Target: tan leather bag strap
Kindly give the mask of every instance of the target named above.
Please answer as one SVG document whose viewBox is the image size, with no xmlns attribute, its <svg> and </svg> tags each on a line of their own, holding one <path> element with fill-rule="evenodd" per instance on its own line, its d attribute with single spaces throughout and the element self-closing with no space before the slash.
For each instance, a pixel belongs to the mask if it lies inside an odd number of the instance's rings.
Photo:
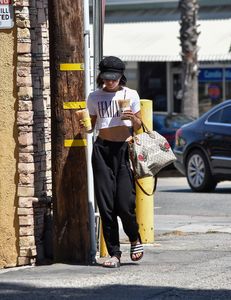
<svg viewBox="0 0 231 300">
<path fill-rule="evenodd" d="M 152 196 L 154 193 L 156 189 L 157 183 L 157 177 L 155 174 L 154 180 L 155 180 L 153 189 L 152 193 L 149 193 L 146 191 L 144 189 L 140 184 L 136 178 L 135 180 L 136 182 L 139 187 L 142 191 L 142 192 L 148 196 Z"/>
</svg>

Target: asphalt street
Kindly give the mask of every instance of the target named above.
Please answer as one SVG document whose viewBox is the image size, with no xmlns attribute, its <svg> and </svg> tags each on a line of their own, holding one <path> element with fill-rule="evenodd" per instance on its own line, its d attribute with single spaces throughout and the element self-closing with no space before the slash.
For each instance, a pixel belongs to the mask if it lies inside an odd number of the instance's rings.
<svg viewBox="0 0 231 300">
<path fill-rule="evenodd" d="M 230 221 L 231 219 L 231 181 L 226 181 L 218 184 L 216 190 L 212 193 L 193 193 L 189 187 L 186 178 L 182 177 L 173 177 L 169 178 L 159 178 L 157 191 L 154 198 L 155 205 L 155 210 L 154 214 L 155 218 L 155 233 L 157 234 L 174 231 L 172 230 L 187 232 L 195 232 L 199 233 L 216 232 L 231 233 Z"/>
<path fill-rule="evenodd" d="M 120 299 L 148 300 L 155 299 L 199 299 L 203 300 L 220 299 L 231 299 L 231 255 L 230 196 L 230 183 L 224 183 L 214 194 L 204 195 L 191 193 L 183 178 L 160 178 L 157 191 L 154 198 L 155 204 L 155 242 L 144 246 L 145 254 L 143 260 L 138 263 L 131 262 L 129 255 L 130 246 L 125 237 L 121 232 L 122 252 L 122 263 L 120 269 L 107 269 L 102 267 L 101 263 L 106 258 L 98 258 L 96 265 L 55 264 L 40 266 L 32 266 L 0 270 L 0 299 L 81 299 L 85 300 Z M 190 206 L 191 201 L 200 198 Z M 220 206 L 215 202 L 220 199 Z M 200 201 L 207 202 L 200 205 Z M 226 207 L 225 212 L 222 208 Z"/>
</svg>

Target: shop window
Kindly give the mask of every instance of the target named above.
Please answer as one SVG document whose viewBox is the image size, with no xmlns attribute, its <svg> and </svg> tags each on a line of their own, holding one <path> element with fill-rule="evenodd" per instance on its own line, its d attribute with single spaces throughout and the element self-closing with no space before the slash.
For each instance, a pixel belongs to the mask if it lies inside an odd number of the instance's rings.
<svg viewBox="0 0 231 300">
<path fill-rule="evenodd" d="M 231 99 L 231 68 L 226 68 L 225 71 L 225 99 L 228 100 L 226 99 Z"/>
<path fill-rule="evenodd" d="M 127 86 L 132 89 L 138 90 L 139 87 L 138 82 L 138 63 L 136 62 L 126 62 L 126 66 L 125 75 L 128 81 Z"/>
<path fill-rule="evenodd" d="M 139 62 L 139 91 L 141 99 L 149 99 L 153 101 L 153 111 L 167 111 L 167 102 L 166 79 L 166 63 L 154 62 Z"/>
<path fill-rule="evenodd" d="M 231 99 L 231 81 L 229 81 L 225 83 L 225 88 L 226 94 L 225 98 L 226 100 Z"/>
<path fill-rule="evenodd" d="M 181 73 L 173 73 L 173 98 L 174 112 L 179 113 L 181 112 L 182 100 L 182 77 Z"/>
<path fill-rule="evenodd" d="M 210 108 L 219 103 L 222 102 L 223 96 L 223 69 L 221 68 L 205 68 L 200 70 L 198 79 L 199 85 L 199 113 L 202 114 L 210 109 Z"/>
</svg>

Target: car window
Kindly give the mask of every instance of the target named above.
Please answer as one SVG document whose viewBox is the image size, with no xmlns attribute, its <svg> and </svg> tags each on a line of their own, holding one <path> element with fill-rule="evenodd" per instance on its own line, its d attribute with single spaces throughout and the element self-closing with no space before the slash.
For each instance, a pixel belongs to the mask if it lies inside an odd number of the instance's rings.
<svg viewBox="0 0 231 300">
<path fill-rule="evenodd" d="M 220 123 L 222 110 L 218 110 L 218 111 L 214 113 L 208 117 L 208 122 L 215 123 Z"/>
<path fill-rule="evenodd" d="M 209 115 L 208 122 L 219 123 L 231 124 L 231 106 L 228 106 L 224 108 L 219 110 L 210 116 Z"/>
<path fill-rule="evenodd" d="M 221 118 L 221 123 L 226 123 L 231 124 L 231 106 L 227 106 L 227 107 L 223 109 L 223 112 Z"/>
</svg>

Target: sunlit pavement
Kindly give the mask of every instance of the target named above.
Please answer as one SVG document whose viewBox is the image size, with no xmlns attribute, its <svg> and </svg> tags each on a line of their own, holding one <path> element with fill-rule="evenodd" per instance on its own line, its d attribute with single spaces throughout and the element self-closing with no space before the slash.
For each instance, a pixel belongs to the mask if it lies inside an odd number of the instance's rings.
<svg viewBox="0 0 231 300">
<path fill-rule="evenodd" d="M 144 245 L 144 258 L 139 262 L 132 262 L 130 258 L 130 245 L 121 232 L 121 248 L 122 252 L 121 267 L 117 269 L 103 268 L 101 264 L 106 258 L 100 257 L 97 252 L 97 263 L 93 265 L 58 264 L 30 267 L 13 268 L 5 270 L 0 270 L 0 299 L 8 299 L 12 300 L 23 299 L 30 300 L 49 299 L 114 300 L 149 300 L 156 299 L 177 300 L 181 299 L 190 300 L 210 300 L 231 299 L 231 241 L 230 226 L 228 221 L 219 224 L 221 231 L 217 226 L 218 220 L 211 216 L 186 215 L 168 214 L 168 210 L 174 212 L 174 203 L 173 199 L 177 199 L 174 190 L 180 190 L 182 194 L 187 196 L 188 203 L 191 203 L 191 198 L 196 196 L 189 191 L 187 186 L 182 184 L 186 180 L 182 178 L 174 179 L 166 177 L 159 179 L 157 192 L 154 196 L 155 208 L 154 212 L 155 226 L 155 236 L 154 243 Z M 217 195 L 221 198 L 226 196 L 229 202 L 229 197 L 221 192 L 213 195 L 214 199 Z M 160 215 L 158 211 L 164 210 L 167 215 Z M 229 189 L 229 183 L 223 183 L 223 187 Z M 228 231 L 224 232 L 226 224 Z M 207 199 L 208 194 L 203 197 Z"/>
</svg>

